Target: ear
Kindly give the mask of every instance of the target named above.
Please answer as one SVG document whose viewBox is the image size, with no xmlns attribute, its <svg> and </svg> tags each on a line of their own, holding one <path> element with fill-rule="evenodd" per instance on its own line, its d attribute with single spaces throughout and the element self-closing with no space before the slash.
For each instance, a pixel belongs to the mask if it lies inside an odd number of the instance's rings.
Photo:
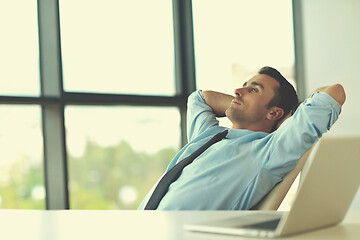
<svg viewBox="0 0 360 240">
<path fill-rule="evenodd" d="M 267 114 L 266 118 L 269 120 L 275 121 L 281 118 L 284 114 L 284 110 L 282 108 L 276 107 L 271 108 L 271 111 Z"/>
</svg>

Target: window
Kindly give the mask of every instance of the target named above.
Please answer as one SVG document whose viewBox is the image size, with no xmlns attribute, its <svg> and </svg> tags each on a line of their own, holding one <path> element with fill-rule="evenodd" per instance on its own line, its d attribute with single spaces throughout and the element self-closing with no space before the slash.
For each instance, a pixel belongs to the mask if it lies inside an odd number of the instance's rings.
<svg viewBox="0 0 360 240">
<path fill-rule="evenodd" d="M 215 90 L 231 94 L 237 88 L 254 75 L 262 66 L 270 66 L 275 68 L 281 72 L 288 81 L 296 87 L 294 76 L 294 63 L 295 65 L 293 30 L 292 2 L 288 0 L 279 0 L 275 1 L 263 0 L 255 0 L 251 1 L 243 0 L 193 0 L 194 26 L 195 51 L 196 61 L 196 76 L 198 88 Z M 290 195 L 282 205 L 281 209 L 289 209 L 294 195 Z M 231 126 L 230 121 L 226 118 L 221 118 L 219 123 L 225 126 Z M 292 188 L 291 193 L 295 192 L 297 188 Z"/>
<path fill-rule="evenodd" d="M 14 2 L 1 1 L 0 18 L 4 37 L 1 42 L 0 101 L 0 121 L 2 128 L 0 135 L 1 151 L 0 176 L 0 208 L 33 208 L 66 209 L 70 205 L 76 209 L 135 209 L 146 193 L 162 173 L 185 139 L 184 124 L 187 93 L 195 89 L 183 87 L 182 79 L 176 79 L 174 50 L 175 46 L 174 25 L 172 1 L 162 0 L 115 1 L 107 0 L 101 2 L 91 1 L 42 0 L 34 1 L 19 0 Z M 175 12 L 180 15 L 188 10 L 181 9 Z M 175 61 L 183 62 L 180 55 Z M 180 53 L 183 46 L 177 46 Z M 145 167 L 152 168 L 145 172 Z M 175 21 L 183 21 L 176 17 Z"/>
<path fill-rule="evenodd" d="M 0 48 L 0 149 L 0 208 L 68 209 L 69 205 L 74 209 L 135 209 L 148 191 L 162 173 L 180 147 L 186 143 L 186 98 L 195 88 L 193 25 L 194 31 L 196 62 L 197 87 L 228 92 L 263 65 L 271 65 L 279 69 L 287 77 L 292 78 L 293 58 L 292 21 L 290 1 L 271 1 L 271 13 L 267 11 L 269 1 L 211 0 L 184 1 L 180 0 L 138 0 L 134 1 L 116 0 L 93 1 L 81 0 L 34 0 L 0 1 L 0 26 L 3 32 Z M 271 27 L 263 27 L 265 23 Z"/>
<path fill-rule="evenodd" d="M 171 1 L 165 0 L 138 0 L 134 1 L 116 0 L 93 1 L 83 0 L 72 1 L 68 0 L 61 0 L 60 5 L 61 33 L 64 86 L 66 91 L 134 94 L 157 95 L 175 95 L 174 64 L 174 49 L 172 7 Z"/>
<path fill-rule="evenodd" d="M 171 160 L 180 148 L 180 117 L 179 112 L 176 108 L 160 107 L 82 107 L 70 106 L 66 108 L 66 119 L 69 174 L 70 205 L 71 209 L 136 209 L 147 193 L 163 173 Z"/>
<path fill-rule="evenodd" d="M 294 49 L 292 11 L 291 1 L 287 0 L 272 1 L 264 0 L 256 0 L 252 1 L 240 0 L 193 0 L 195 52 L 196 60 L 196 72 L 197 86 L 201 89 L 209 89 L 216 90 L 232 94 L 234 89 L 241 85 L 258 71 L 262 66 L 271 66 L 277 69 L 294 85 Z"/>
<path fill-rule="evenodd" d="M 40 108 L 37 106 L 27 106 L 19 105 L 15 106 L 9 105 L 0 105 L 0 169 L 0 208 L 25 209 L 45 209 L 45 192 L 43 176 L 43 145 L 41 127 L 41 121 Z"/>
<path fill-rule="evenodd" d="M 14 1 L 0 1 L 0 27 L 1 31 L 0 58 L 0 95 L 16 95 L 37 96 L 40 94 L 39 73 L 39 62 L 38 39 L 37 16 L 36 1 L 20 0 Z"/>
</svg>

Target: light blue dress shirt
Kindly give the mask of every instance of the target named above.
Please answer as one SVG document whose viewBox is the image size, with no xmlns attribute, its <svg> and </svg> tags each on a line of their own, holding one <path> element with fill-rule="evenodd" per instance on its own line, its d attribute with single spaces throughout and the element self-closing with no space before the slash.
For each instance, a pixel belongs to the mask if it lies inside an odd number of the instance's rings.
<svg viewBox="0 0 360 240">
<path fill-rule="evenodd" d="M 294 115 L 288 119 L 275 131 L 271 133 L 257 132 L 240 129 L 230 129 L 226 137 L 219 142 L 213 145 L 197 158 L 191 164 L 184 168 L 182 174 L 175 182 L 171 184 L 168 191 L 159 204 L 157 210 L 242 210 L 249 209 L 264 197 L 289 171 L 293 170 L 301 156 L 333 125 L 341 111 L 341 105 L 324 92 L 317 92 L 300 105 Z M 208 141 L 211 137 L 227 128 L 220 126 L 212 110 L 206 103 L 201 90 L 190 94 L 188 101 L 188 137 L 189 143 L 181 149 L 168 166 L 167 171 L 173 167 L 177 162 L 182 160 Z M 156 185 L 156 183 L 138 208 L 143 210 Z"/>
</svg>

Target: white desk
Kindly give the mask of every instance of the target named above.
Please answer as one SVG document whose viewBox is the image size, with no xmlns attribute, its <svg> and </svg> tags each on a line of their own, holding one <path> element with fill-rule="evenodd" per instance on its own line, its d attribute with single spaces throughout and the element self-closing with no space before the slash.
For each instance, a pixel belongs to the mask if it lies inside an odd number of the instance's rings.
<svg viewBox="0 0 360 240">
<path fill-rule="evenodd" d="M 176 240 L 180 239 L 197 240 L 255 239 L 253 238 L 242 238 L 238 236 L 232 236 L 196 233 L 184 231 L 182 227 L 184 223 L 190 223 L 217 218 L 217 219 L 240 215 L 247 212 L 216 211 L 196 212 L 188 212 L 134 211 L 123 211 L 119 210 L 103 211 L 78 211 L 74 210 L 64 211 L 11 210 L 0 210 L 0 240 L 67 240 L 71 239 L 82 240 L 125 240 L 138 239 L 161 240 Z M 323 240 L 340 239 L 360 239 L 360 211 L 350 211 L 342 223 L 334 227 L 328 228 L 293 236 L 286 239 L 325 239 Z"/>
</svg>

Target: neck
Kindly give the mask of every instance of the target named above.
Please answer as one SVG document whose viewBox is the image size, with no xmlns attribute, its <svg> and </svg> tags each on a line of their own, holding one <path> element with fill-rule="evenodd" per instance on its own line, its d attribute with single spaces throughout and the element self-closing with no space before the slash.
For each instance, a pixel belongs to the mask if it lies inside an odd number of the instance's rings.
<svg viewBox="0 0 360 240">
<path fill-rule="evenodd" d="M 238 123 L 233 123 L 231 129 L 244 129 L 256 132 L 262 132 L 271 133 L 273 129 L 273 124 L 250 124 L 250 125 Z"/>
</svg>

